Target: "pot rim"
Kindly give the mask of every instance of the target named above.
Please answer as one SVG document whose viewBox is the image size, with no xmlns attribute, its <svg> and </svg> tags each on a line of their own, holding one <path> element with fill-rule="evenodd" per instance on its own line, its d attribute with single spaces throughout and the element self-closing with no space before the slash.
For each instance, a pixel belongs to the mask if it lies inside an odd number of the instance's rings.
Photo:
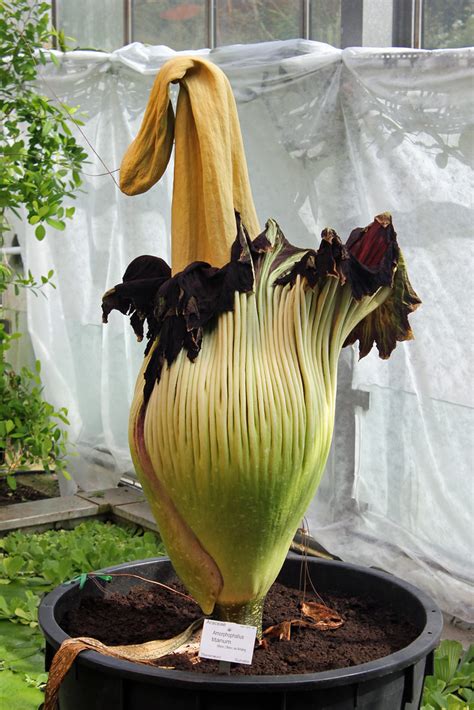
<svg viewBox="0 0 474 710">
<path fill-rule="evenodd" d="M 140 676 L 144 681 L 189 688 L 223 687 L 234 686 L 232 690 L 267 692 L 272 686 L 276 689 L 327 687 L 357 683 L 380 677 L 408 668 L 431 652 L 438 644 L 443 626 L 442 612 L 430 596 L 410 583 L 381 570 L 334 560 L 309 559 L 307 563 L 339 568 L 369 575 L 402 589 L 415 597 L 425 613 L 426 621 L 423 630 L 409 645 L 393 653 L 370 662 L 333 670 L 302 674 L 229 676 L 174 670 L 168 670 L 107 656 L 92 650 L 82 651 L 75 660 L 89 667 L 99 667 L 105 673 L 130 678 Z M 61 584 L 43 598 L 38 611 L 38 619 L 41 630 L 55 650 L 69 637 L 56 621 L 54 614 L 55 605 L 64 594 L 79 586 L 79 582 Z M 172 563 L 167 556 L 125 563 L 102 569 L 98 573 L 119 571 L 137 566 L 152 565 L 159 563 Z M 300 560 L 301 556 L 290 552 L 286 560 Z"/>
</svg>

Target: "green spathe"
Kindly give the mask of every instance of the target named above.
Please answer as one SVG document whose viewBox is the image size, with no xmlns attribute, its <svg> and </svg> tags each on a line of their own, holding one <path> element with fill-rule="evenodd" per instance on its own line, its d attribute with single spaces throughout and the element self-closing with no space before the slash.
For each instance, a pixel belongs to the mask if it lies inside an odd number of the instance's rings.
<svg viewBox="0 0 474 710">
<path fill-rule="evenodd" d="M 291 247 L 273 220 L 268 221 L 265 233 L 252 242 L 241 238 L 237 261 L 251 265 L 254 290 L 233 291 L 233 308 L 219 313 L 195 339 L 201 349 L 176 348 L 174 359 L 164 356 L 150 393 L 146 398 L 144 373 L 149 371 L 164 336 L 169 334 L 163 325 L 150 347 L 137 383 L 130 419 L 130 442 L 134 463 L 176 570 L 205 613 L 211 613 L 215 605 L 225 617 L 225 607 L 246 607 L 263 598 L 278 574 L 296 530 L 321 479 L 333 434 L 338 356 L 344 344 L 351 338 L 355 328 L 390 296 L 400 254 L 388 215 L 360 231 L 368 246 L 373 242 L 380 251 L 381 283 L 374 281 L 374 264 L 370 266 L 371 289 L 361 279 L 362 261 L 354 261 L 333 230 L 326 230 L 318 253 Z M 197 322 L 200 303 L 206 302 L 202 293 L 193 304 L 193 316 Z M 164 313 L 174 325 L 181 305 Z M 165 284 L 155 299 L 160 304 L 169 285 Z M 395 341 L 412 335 L 399 331 Z M 417 299 L 404 310 L 411 310 L 419 303 Z M 182 310 L 186 319 L 189 309 L 186 304 Z"/>
</svg>

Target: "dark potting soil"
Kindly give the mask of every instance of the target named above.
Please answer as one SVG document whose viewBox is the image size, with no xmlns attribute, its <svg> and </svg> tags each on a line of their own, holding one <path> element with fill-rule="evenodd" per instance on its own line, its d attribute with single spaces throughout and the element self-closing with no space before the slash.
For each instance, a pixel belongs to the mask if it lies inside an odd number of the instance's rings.
<svg viewBox="0 0 474 710">
<path fill-rule="evenodd" d="M 281 675 L 324 671 L 357 665 L 386 656 L 408 645 L 417 636 L 417 630 L 411 622 L 392 609 L 371 599 L 344 595 L 335 591 L 323 594 L 323 600 L 314 594 L 306 592 L 305 601 L 323 602 L 342 616 L 344 624 L 337 629 L 323 630 L 293 627 L 290 640 L 267 639 L 264 646 L 256 646 L 251 666 L 232 664 L 231 673 L 249 675 Z M 170 638 L 183 631 L 202 614 L 196 603 L 155 586 L 134 587 L 125 597 L 109 591 L 104 598 L 88 596 L 83 599 L 79 608 L 69 612 L 62 622 L 62 626 L 70 636 L 91 636 L 108 645 L 136 644 L 158 639 Z M 287 620 L 301 618 L 300 604 L 303 592 L 275 583 L 265 599 L 263 629 Z M 157 666 L 204 673 L 218 673 L 218 662 L 175 653 L 155 661 Z M 185 591 L 178 582 L 172 586 L 181 591 Z"/>
<path fill-rule="evenodd" d="M 31 501 L 40 500 L 49 497 L 48 495 L 33 488 L 17 483 L 16 489 L 12 490 L 8 485 L 5 479 L 0 478 L 0 506 Z"/>
</svg>

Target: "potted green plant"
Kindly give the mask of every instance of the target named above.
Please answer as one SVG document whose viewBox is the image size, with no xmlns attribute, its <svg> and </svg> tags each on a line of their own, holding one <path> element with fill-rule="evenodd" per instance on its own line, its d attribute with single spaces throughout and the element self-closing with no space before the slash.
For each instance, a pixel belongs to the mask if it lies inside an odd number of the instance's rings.
<svg viewBox="0 0 474 710">
<path fill-rule="evenodd" d="M 35 237 L 41 241 L 45 236 L 47 227 L 63 231 L 74 213 L 74 207 L 63 204 L 73 197 L 81 184 L 80 169 L 87 155 L 71 133 L 70 123 L 81 124 L 73 115 L 76 109 L 50 99 L 41 90 L 38 66 L 46 63 L 48 57 L 57 62 L 56 56 L 48 50 L 56 33 L 50 28 L 50 4 L 45 2 L 32 3 L 27 0 L 4 0 L 1 4 L 0 44 L 5 61 L 0 68 L 2 130 L 0 134 L 0 249 L 10 244 L 14 235 L 14 220 L 26 218 L 31 225 L 35 225 Z M 40 375 L 41 364 L 36 360 L 33 370 L 26 366 L 15 369 L 9 357 L 12 345 L 21 334 L 12 331 L 5 312 L 3 299 L 9 290 L 31 289 L 36 293 L 47 285 L 54 286 L 52 269 L 37 281 L 30 270 L 26 275 L 3 260 L 0 270 L 0 476 L 5 476 L 10 487 L 15 488 L 15 472 L 26 466 L 39 466 L 43 469 L 65 473 L 66 440 L 67 410 L 63 407 L 56 408 L 43 399 Z"/>
<path fill-rule="evenodd" d="M 157 76 L 139 134 L 125 155 L 121 169 L 121 188 L 131 195 L 149 188 L 165 170 L 174 136 L 176 146 L 172 230 L 172 273 L 162 260 L 143 255 L 129 265 L 122 282 L 104 296 L 104 321 L 113 308 L 131 315 L 131 324 L 140 339 L 146 322 L 148 343 L 130 414 L 130 443 L 133 461 L 176 571 L 207 614 L 261 626 L 262 600 L 282 565 L 291 540 L 321 479 L 332 439 L 338 357 L 343 346 L 360 340 L 360 356 L 367 355 L 375 342 L 382 357 L 387 359 L 398 341 L 412 338 L 407 315 L 421 303 L 410 284 L 390 215 L 381 213 L 368 227 L 353 230 L 345 246 L 332 228 L 324 229 L 319 250 L 292 247 L 273 219 L 260 231 L 251 193 L 234 99 L 224 73 L 207 61 L 185 57 L 168 61 Z M 183 87 L 179 95 L 175 132 L 170 117 L 169 83 L 180 80 Z"/>
<path fill-rule="evenodd" d="M 412 338 L 407 315 L 421 303 L 410 284 L 389 213 L 379 214 L 367 227 L 354 229 L 345 245 L 333 229 L 324 229 L 318 250 L 291 246 L 273 219 L 260 231 L 253 204 L 233 95 L 224 74 L 213 65 L 199 58 L 179 57 L 166 63 L 155 81 L 140 132 L 121 163 L 121 188 L 129 195 L 147 190 L 164 172 L 175 141 L 175 165 L 172 232 L 172 270 L 160 259 L 146 255 L 133 260 L 120 283 L 107 292 L 103 300 L 104 322 L 114 308 L 128 315 L 140 341 L 146 332 L 148 342 L 131 409 L 129 434 L 132 459 L 176 572 L 205 614 L 215 619 L 253 625 L 262 633 L 262 607 L 267 592 L 282 568 L 291 541 L 320 480 L 332 438 L 338 356 L 342 347 L 359 340 L 361 357 L 376 343 L 382 358 L 388 358 L 397 342 Z M 268 707 L 366 707 L 392 709 L 417 707 L 427 660 L 440 632 L 440 614 L 429 599 L 385 575 L 329 563 L 318 565 L 318 585 L 334 583 L 336 571 L 362 594 L 379 587 L 380 598 L 414 614 L 419 634 L 408 656 L 398 656 L 370 669 L 352 668 L 325 678 L 300 677 L 296 696 L 288 678 L 269 683 Z M 260 679 L 191 678 L 185 674 L 133 666 L 87 651 L 63 690 L 61 708 L 68 710 L 90 703 L 105 675 L 120 676 L 125 707 L 152 707 L 153 698 L 175 708 L 257 707 Z M 78 604 L 78 588 L 62 587 L 44 601 L 39 615 L 51 652 L 67 637 L 59 625 L 66 607 Z M 141 575 L 166 579 L 170 566 L 135 565 Z M 181 83 L 175 120 L 168 93 L 169 82 Z M 288 560 L 281 573 L 297 585 L 294 562 Z M 381 695 L 369 696 L 375 677 L 387 680 Z M 229 706 L 233 692 L 242 698 Z M 130 686 L 132 675 L 144 683 Z"/>
<path fill-rule="evenodd" d="M 394 652 L 369 662 L 316 672 L 302 672 L 294 664 L 290 672 L 263 675 L 251 674 L 225 674 L 173 669 L 172 659 L 159 659 L 153 664 L 136 662 L 124 654 L 127 648 L 121 647 L 122 655 L 109 652 L 91 639 L 71 639 L 64 629 L 66 616 L 76 610 L 85 598 L 90 614 L 95 600 L 100 601 L 101 594 L 91 580 L 83 590 L 79 581 L 61 585 L 43 599 L 39 609 L 39 622 L 46 639 L 46 668 L 51 671 L 44 710 L 53 710 L 59 696 L 59 710 L 81 710 L 88 707 L 98 710 L 151 710 L 158 707 L 186 710 L 197 707 L 203 710 L 273 710 L 277 708 L 296 710 L 324 708 L 328 710 L 418 710 L 425 676 L 433 670 L 433 651 L 439 640 L 443 622 L 441 613 L 426 594 L 386 573 L 339 562 L 313 559 L 308 560 L 310 574 L 322 596 L 334 588 L 360 599 L 370 597 L 392 614 L 408 616 L 417 630 L 412 642 Z M 144 579 L 169 585 L 176 578 L 169 559 L 163 558 L 125 564 L 104 570 L 94 578 L 97 582 L 106 575 L 111 576 L 110 591 L 114 597 L 126 598 Z M 302 563 L 300 557 L 290 553 L 277 579 L 287 587 L 298 589 Z M 121 627 L 123 605 L 118 603 L 115 627 Z M 133 645 L 129 647 L 130 655 L 141 648 Z M 65 674 L 74 659 L 73 668 Z M 255 654 L 267 653 L 258 649 Z M 334 638 L 329 643 L 338 644 Z"/>
</svg>

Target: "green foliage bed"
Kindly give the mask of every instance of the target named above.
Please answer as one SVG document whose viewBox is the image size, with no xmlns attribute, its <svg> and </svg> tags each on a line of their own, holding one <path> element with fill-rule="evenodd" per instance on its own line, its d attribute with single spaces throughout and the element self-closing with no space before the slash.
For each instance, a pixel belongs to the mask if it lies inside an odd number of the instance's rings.
<svg viewBox="0 0 474 710">
<path fill-rule="evenodd" d="M 42 595 L 61 583 L 83 573 L 123 562 L 154 557 L 165 552 L 159 537 L 152 533 L 136 528 L 123 528 L 113 524 L 94 521 L 82 523 L 73 530 L 52 530 L 42 533 L 27 533 L 16 531 L 0 539 L 0 707 L 7 707 L 11 710 L 37 710 L 43 700 L 42 690 L 47 678 L 44 669 L 43 639 L 37 623 L 37 608 Z"/>
<path fill-rule="evenodd" d="M 426 678 L 421 710 L 474 710 L 474 644 L 472 644 L 466 652 L 459 641 L 443 640 L 435 652 L 434 675 Z"/>
</svg>

